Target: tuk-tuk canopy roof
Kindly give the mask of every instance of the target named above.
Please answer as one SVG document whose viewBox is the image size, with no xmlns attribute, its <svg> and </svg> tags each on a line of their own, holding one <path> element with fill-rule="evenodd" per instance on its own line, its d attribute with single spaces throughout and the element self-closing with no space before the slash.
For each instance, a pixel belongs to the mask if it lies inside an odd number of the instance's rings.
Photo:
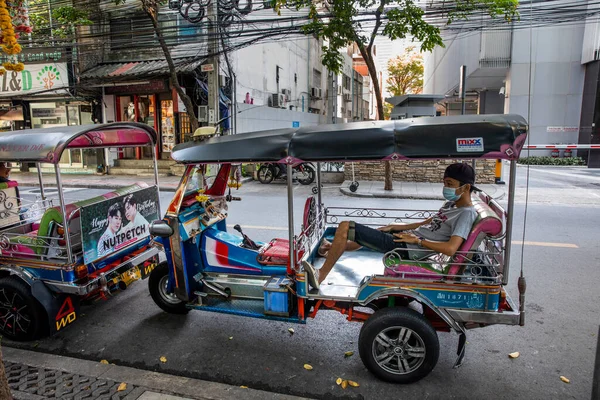
<svg viewBox="0 0 600 400">
<path fill-rule="evenodd" d="M 0 133 L 0 161 L 37 162 L 58 163 L 65 149 L 102 148 L 116 146 L 121 147 L 154 146 L 156 142 L 156 133 L 152 127 L 143 124 L 122 122 L 124 123 L 117 123 L 94 125 L 85 125 L 45 128 L 13 131 Z"/>
<path fill-rule="evenodd" d="M 213 138 L 200 143 L 189 142 L 176 146 L 171 157 L 181 163 L 242 162 L 281 162 L 294 163 L 302 161 L 356 161 L 422 158 L 484 158 L 513 160 L 518 158 L 527 134 L 527 122 L 520 115 L 468 115 L 470 116 L 428 117 L 388 121 L 373 121 L 342 124 L 327 124 L 309 127 L 268 130 Z"/>
</svg>

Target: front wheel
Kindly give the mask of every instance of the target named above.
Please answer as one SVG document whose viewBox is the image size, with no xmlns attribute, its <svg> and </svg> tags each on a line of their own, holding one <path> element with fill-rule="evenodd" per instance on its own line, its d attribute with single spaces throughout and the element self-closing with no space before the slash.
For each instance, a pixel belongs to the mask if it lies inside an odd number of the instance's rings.
<svg viewBox="0 0 600 400">
<path fill-rule="evenodd" d="M 365 366 L 375 375 L 379 378 L 389 382 L 406 384 L 418 381 L 428 375 L 436 365 L 439 355 L 439 342 L 436 332 L 428 321 L 419 313 L 411 309 L 400 307 L 384 308 L 374 313 L 364 324 L 361 330 L 358 343 L 360 356 Z"/>
<path fill-rule="evenodd" d="M 46 320 L 46 316 L 42 307 L 32 295 L 29 286 L 19 279 L 14 277 L 8 277 L 0 280 L 0 334 L 10 339 L 17 341 L 27 341 L 35 339 L 41 334 Z"/>
<path fill-rule="evenodd" d="M 184 302 L 178 299 L 174 294 L 167 292 L 169 275 L 169 268 L 167 263 L 163 262 L 156 267 L 151 273 L 149 278 L 148 285 L 151 296 L 155 303 L 163 310 L 169 313 L 176 314 L 187 314 L 189 311 Z"/>
<path fill-rule="evenodd" d="M 273 167 L 269 165 L 262 165 L 259 169 L 257 173 L 258 180 L 263 184 L 268 184 L 272 182 L 275 176 L 275 172 Z"/>
<path fill-rule="evenodd" d="M 316 175 L 316 171 L 311 165 L 307 164 L 302 164 L 304 165 L 299 166 L 297 170 L 297 179 L 300 184 L 305 185 L 309 185 L 313 183 L 315 179 Z"/>
</svg>

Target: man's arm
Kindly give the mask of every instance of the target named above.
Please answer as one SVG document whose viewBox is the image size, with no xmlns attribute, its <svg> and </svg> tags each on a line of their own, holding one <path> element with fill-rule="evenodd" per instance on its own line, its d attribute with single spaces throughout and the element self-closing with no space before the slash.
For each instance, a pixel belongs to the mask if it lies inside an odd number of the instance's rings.
<svg viewBox="0 0 600 400">
<path fill-rule="evenodd" d="M 378 228 L 378 230 L 389 233 L 399 232 L 408 230 L 412 230 L 431 222 L 432 218 L 428 218 L 427 220 L 422 221 L 413 223 L 405 224 L 391 224 Z"/>
<path fill-rule="evenodd" d="M 439 242 L 427 240 L 421 240 L 413 234 L 407 233 L 402 233 L 393 235 L 398 238 L 394 242 L 402 242 L 412 244 L 420 244 L 424 248 L 432 250 L 436 252 L 444 254 L 448 256 L 453 256 L 463 243 L 464 239 L 459 236 L 452 236 L 449 241 L 445 242 Z"/>
</svg>

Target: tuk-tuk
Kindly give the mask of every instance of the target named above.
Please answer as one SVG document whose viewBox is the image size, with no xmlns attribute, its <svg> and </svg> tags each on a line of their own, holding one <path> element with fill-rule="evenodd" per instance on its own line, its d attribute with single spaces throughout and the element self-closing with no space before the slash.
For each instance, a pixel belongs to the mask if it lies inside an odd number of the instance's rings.
<svg viewBox="0 0 600 400">
<path fill-rule="evenodd" d="M 36 166 L 39 182 L 38 195 L 32 195 L 30 190 L 20 188 L 17 179 L 0 183 L 0 333 L 7 338 L 20 341 L 31 340 L 45 334 L 51 334 L 63 329 L 77 320 L 81 301 L 105 298 L 135 281 L 147 276 L 156 264 L 158 250 L 150 245 L 149 222 L 161 217 L 158 193 L 158 176 L 156 162 L 156 132 L 148 125 L 133 123 L 72 126 L 25 130 L 0 133 L 0 162 L 16 162 Z M 61 158 L 70 150 L 115 148 L 119 152 L 133 147 L 150 148 L 154 161 L 154 185 L 140 182 L 130 186 L 109 191 L 102 195 L 70 203 L 66 202 L 61 172 Z M 49 195 L 50 190 L 44 187 L 42 171 L 54 170 L 56 182 L 55 196 Z"/>
<path fill-rule="evenodd" d="M 456 367 L 463 361 L 467 329 L 497 324 L 514 325 L 523 324 L 524 309 L 518 308 L 505 290 L 508 279 L 515 183 L 516 163 L 527 136 L 527 122 L 519 115 L 478 115 L 470 116 L 423 118 L 325 125 L 295 129 L 280 129 L 213 138 L 201 144 L 187 143 L 176 146 L 171 157 L 186 166 L 184 175 L 163 220 L 152 222 L 150 230 L 157 247 L 166 254 L 166 262 L 154 268 L 149 280 L 149 289 L 155 303 L 167 312 L 181 314 L 193 309 L 303 324 L 322 310 L 334 310 L 346 316 L 348 321 L 363 322 L 358 344 L 361 359 L 369 370 L 384 381 L 410 383 L 425 377 L 435 367 L 439 353 L 439 343 L 436 331 L 455 331 L 459 336 Z M 365 248 L 344 253 L 319 289 L 309 287 L 304 260 L 318 269 L 325 260 L 317 252 L 322 241 L 333 237 L 340 221 L 361 218 L 372 225 L 426 219 L 434 210 L 396 210 L 392 204 L 384 209 L 328 207 L 323 204 L 320 188 L 320 162 L 396 161 L 416 159 L 502 159 L 511 161 L 508 204 L 508 212 L 485 192 L 471 194 L 477 216 L 470 233 L 453 257 L 436 254 L 406 261 L 393 252 L 384 255 Z M 241 200 L 231 195 L 230 171 L 237 162 L 287 163 L 288 238 L 275 238 L 267 243 L 256 243 L 238 226 L 234 227 L 241 235 L 227 231 L 227 201 Z M 292 167 L 301 162 L 317 163 L 317 194 L 306 199 L 300 233 L 294 231 Z M 210 163 L 219 164 L 216 172 L 206 174 Z M 520 284 L 520 300 L 523 307 L 525 284 Z"/>
</svg>

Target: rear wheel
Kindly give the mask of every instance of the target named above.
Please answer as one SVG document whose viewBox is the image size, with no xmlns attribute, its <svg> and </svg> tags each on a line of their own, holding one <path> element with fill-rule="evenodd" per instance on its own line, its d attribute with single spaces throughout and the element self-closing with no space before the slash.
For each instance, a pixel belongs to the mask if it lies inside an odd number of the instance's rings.
<svg viewBox="0 0 600 400">
<path fill-rule="evenodd" d="M 420 380 L 429 374 L 436 365 L 439 355 L 439 342 L 436 332 L 426 319 L 416 311 L 401 307 L 381 309 L 376 312 L 364 323 L 359 336 L 359 353 L 364 364 L 374 375 L 383 380 L 395 383 L 410 383 Z"/>
<path fill-rule="evenodd" d="M 168 288 L 169 270 L 167 263 L 161 263 L 151 272 L 148 283 L 150 293 L 153 300 L 160 308 L 169 313 L 176 314 L 185 314 L 189 312 L 189 309 L 187 308 L 185 303 L 180 300 L 172 293 L 168 293 L 167 288 Z"/>
<path fill-rule="evenodd" d="M 313 183 L 315 179 L 316 175 L 316 171 L 311 165 L 307 164 L 302 164 L 301 166 L 297 167 L 297 171 L 296 176 L 299 183 L 303 185 L 309 185 Z"/>
<path fill-rule="evenodd" d="M 46 317 L 42 307 L 32 295 L 29 286 L 19 279 L 14 277 L 8 277 L 0 280 L 0 334 L 13 340 L 20 341 L 25 341 L 32 340 L 38 337 L 42 331 Z"/>
<path fill-rule="evenodd" d="M 272 166 L 268 165 L 262 165 L 259 169 L 257 175 L 259 181 L 264 184 L 268 184 L 272 182 L 274 178 L 275 174 L 274 169 Z"/>
</svg>

